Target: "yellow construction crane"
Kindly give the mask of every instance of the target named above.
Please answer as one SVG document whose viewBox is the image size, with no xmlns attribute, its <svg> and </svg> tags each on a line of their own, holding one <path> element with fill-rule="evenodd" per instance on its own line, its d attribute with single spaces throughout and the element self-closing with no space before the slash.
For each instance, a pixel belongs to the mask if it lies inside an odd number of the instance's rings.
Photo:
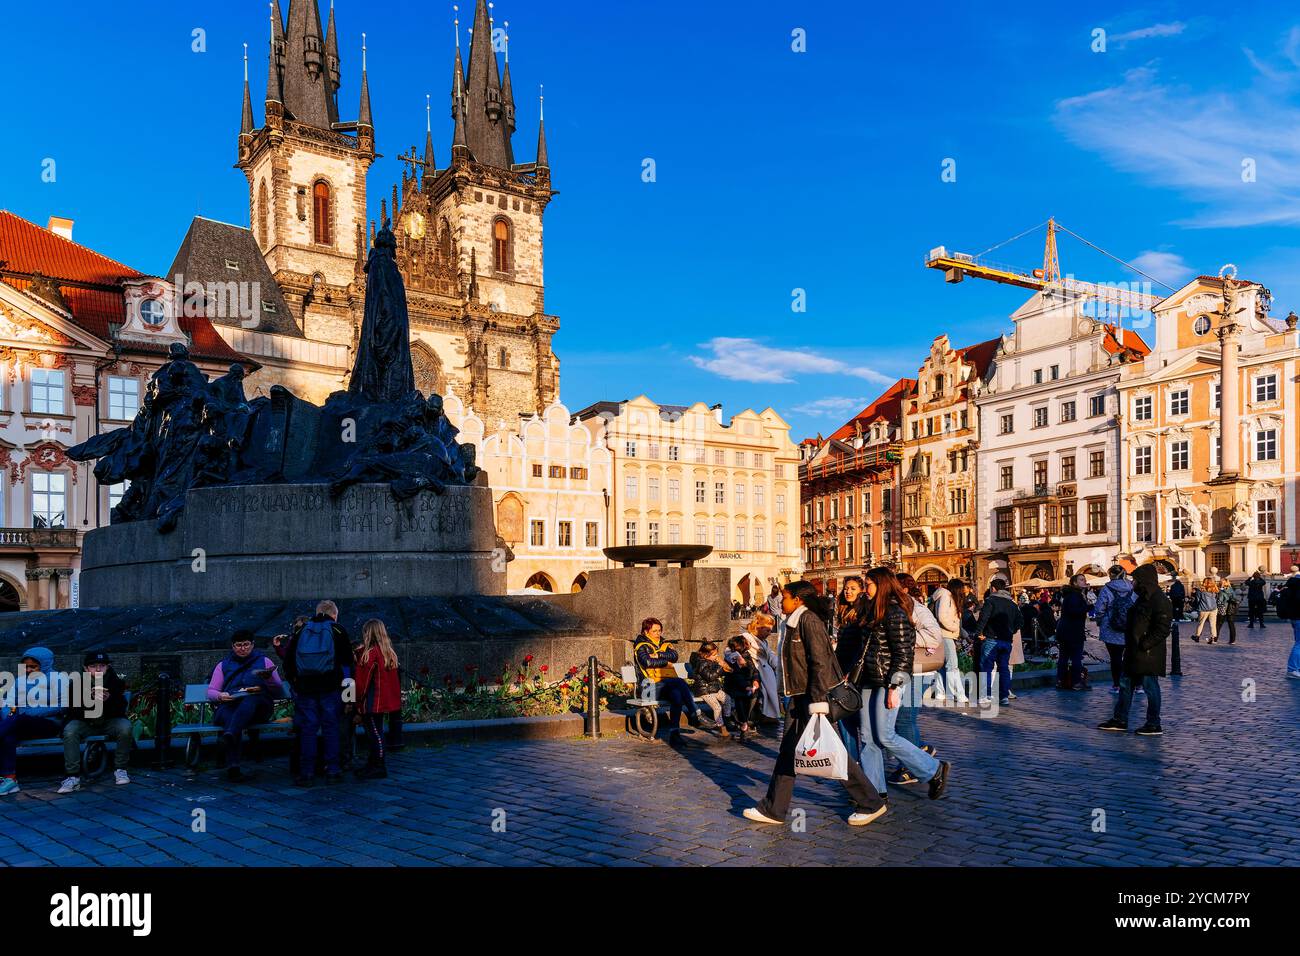
<svg viewBox="0 0 1300 956">
<path fill-rule="evenodd" d="M 1046 222 L 1000 243 L 977 255 L 970 255 L 949 250 L 943 246 L 930 250 L 926 258 L 926 267 L 944 271 L 947 283 L 960 283 L 967 275 L 1041 292 L 1068 294 L 1092 300 L 1109 314 L 1113 307 L 1120 317 L 1148 312 L 1165 297 L 1144 291 L 1140 283 L 1108 284 L 1093 283 L 1061 276 L 1056 237 L 1057 230 L 1063 231 L 1143 277 L 1158 285 L 1170 287 L 1108 253 L 1049 218 Z M 1046 234 L 1043 267 L 1027 272 L 989 260 L 987 254 L 1046 225 Z"/>
</svg>

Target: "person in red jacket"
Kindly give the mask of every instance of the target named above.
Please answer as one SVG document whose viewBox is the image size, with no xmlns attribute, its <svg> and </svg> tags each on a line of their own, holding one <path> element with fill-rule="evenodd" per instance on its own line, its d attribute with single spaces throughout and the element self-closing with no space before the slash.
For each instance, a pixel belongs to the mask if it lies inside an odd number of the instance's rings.
<svg viewBox="0 0 1300 956">
<path fill-rule="evenodd" d="M 356 652 L 356 709 L 368 742 L 368 757 L 366 765 L 355 772 L 358 777 L 364 779 L 386 778 L 383 726 L 384 716 L 401 710 L 400 678 L 397 658 L 385 625 L 380 619 L 369 619 L 362 625 L 362 641 Z"/>
</svg>

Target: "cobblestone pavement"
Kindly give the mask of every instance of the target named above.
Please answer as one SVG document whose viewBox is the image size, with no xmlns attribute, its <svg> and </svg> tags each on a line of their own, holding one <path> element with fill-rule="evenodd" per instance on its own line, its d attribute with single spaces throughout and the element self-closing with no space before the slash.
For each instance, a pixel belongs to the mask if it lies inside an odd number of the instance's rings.
<svg viewBox="0 0 1300 956">
<path fill-rule="evenodd" d="M 1265 631 L 1243 629 L 1237 646 L 1183 643 L 1185 678 L 1163 680 L 1166 736 L 1152 739 L 1096 731 L 1115 701 L 1104 685 L 1088 693 L 1031 690 L 991 720 L 928 709 L 922 716 L 922 733 L 954 766 L 948 796 L 934 803 L 919 786 L 891 788 L 889 813 L 867 828 L 848 829 L 843 789 L 831 782 L 799 782 L 794 805 L 807 813 L 805 831 L 752 825 L 739 814 L 764 792 L 777 747 L 773 736 L 743 744 L 694 733 L 680 749 L 623 738 L 412 748 L 391 757 L 388 780 L 302 790 L 292 788 L 283 757 L 266 763 L 252 785 L 232 786 L 214 772 L 189 781 L 183 771 L 134 770 L 129 788 L 102 782 L 74 796 L 56 797 L 54 779 L 27 778 L 22 793 L 0 801 L 0 832 L 8 864 L 487 865 L 655 865 L 1018 864 L 1023 865 L 1300 864 L 1300 819 L 1297 815 L 1300 681 L 1287 680 L 1283 666 L 1291 641 L 1289 626 L 1271 623 Z M 206 811 L 206 832 L 191 831 L 195 809 Z M 1139 726 L 1146 702 L 1138 696 L 1130 725 Z M 1104 811 L 1104 833 L 1093 830 Z"/>
</svg>

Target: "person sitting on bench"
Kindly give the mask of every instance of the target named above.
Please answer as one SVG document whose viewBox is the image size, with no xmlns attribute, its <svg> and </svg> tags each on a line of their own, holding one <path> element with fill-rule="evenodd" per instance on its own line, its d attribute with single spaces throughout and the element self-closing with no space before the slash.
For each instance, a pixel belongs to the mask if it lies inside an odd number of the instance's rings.
<svg viewBox="0 0 1300 956">
<path fill-rule="evenodd" d="M 21 675 L 10 688 L 0 706 L 0 795 L 14 794 L 20 790 L 16 777 L 17 744 L 26 740 L 58 737 L 61 732 L 59 695 L 52 691 L 54 654 L 45 647 L 32 647 L 25 651 L 20 660 Z"/>
<path fill-rule="evenodd" d="M 87 690 L 80 706 L 70 707 L 67 712 L 69 719 L 62 732 L 66 777 L 56 793 L 65 794 L 80 791 L 81 747 L 87 735 L 104 735 L 115 741 L 114 761 L 116 785 L 125 785 L 131 783 L 127 770 L 133 741 L 132 722 L 127 717 L 126 681 L 111 666 L 110 658 L 104 651 L 90 651 L 83 658 Z"/>
<path fill-rule="evenodd" d="M 265 655 L 255 650 L 255 636 L 250 630 L 242 629 L 234 632 L 231 639 L 231 653 L 214 668 L 207 693 L 208 699 L 216 704 L 214 722 L 225 730 L 219 741 L 219 753 L 224 753 L 228 780 L 239 781 L 249 777 L 240 770 L 241 743 L 243 732 L 247 727 L 266 722 L 271 716 L 274 701 L 283 696 L 283 685 L 273 662 Z"/>
<path fill-rule="evenodd" d="M 634 642 L 634 658 L 639 691 L 643 696 L 666 700 L 670 705 L 669 742 L 675 742 L 680 736 L 679 726 L 681 711 L 686 710 L 691 727 L 700 727 L 700 719 L 691 690 L 686 681 L 677 676 L 674 666 L 678 659 L 678 654 L 672 644 L 664 639 L 662 622 L 655 618 L 647 618 L 642 622 L 640 634 Z"/>
</svg>

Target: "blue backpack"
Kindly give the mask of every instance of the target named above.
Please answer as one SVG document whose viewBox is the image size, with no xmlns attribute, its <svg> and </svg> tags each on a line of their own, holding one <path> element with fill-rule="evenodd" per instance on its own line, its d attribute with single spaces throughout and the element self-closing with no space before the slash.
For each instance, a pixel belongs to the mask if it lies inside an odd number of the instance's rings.
<svg viewBox="0 0 1300 956">
<path fill-rule="evenodd" d="M 323 676 L 331 674 L 335 669 L 335 646 L 332 621 L 309 621 L 303 628 L 298 637 L 295 656 L 297 675 L 301 677 L 306 676 Z"/>
<path fill-rule="evenodd" d="M 1130 610 L 1136 602 L 1136 596 L 1134 592 L 1130 592 L 1126 595 L 1122 596 L 1117 595 L 1113 597 L 1108 610 L 1107 624 L 1112 631 L 1123 634 L 1126 630 Z"/>
</svg>

